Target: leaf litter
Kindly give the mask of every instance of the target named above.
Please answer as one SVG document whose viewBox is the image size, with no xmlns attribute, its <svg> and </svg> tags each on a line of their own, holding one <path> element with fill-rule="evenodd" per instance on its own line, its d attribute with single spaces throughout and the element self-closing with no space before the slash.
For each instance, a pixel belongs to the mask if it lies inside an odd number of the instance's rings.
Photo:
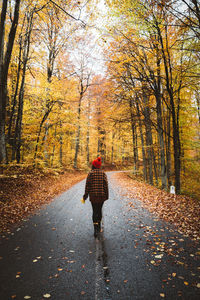
<svg viewBox="0 0 200 300">
<path fill-rule="evenodd" d="M 165 225 L 162 229 L 156 225 L 148 226 L 142 223 L 145 221 L 136 218 L 138 212 L 134 212 L 134 217 L 127 219 L 127 224 L 133 226 L 137 233 L 134 234 L 135 237 L 133 247 L 135 248 L 139 247 L 141 243 L 145 243 L 147 247 L 142 244 L 142 250 L 149 254 L 146 261 L 149 271 L 160 266 L 166 268 L 165 263 L 169 264 L 175 268 L 162 279 L 162 290 L 166 287 L 166 291 L 170 286 L 174 289 L 179 279 L 184 287 L 188 289 L 190 287 L 200 288 L 199 278 L 198 276 L 200 268 L 197 264 L 199 259 L 199 252 L 200 248 L 198 248 L 200 236 L 200 217 L 199 213 L 200 209 L 200 204 L 195 200 L 181 195 L 175 197 L 164 191 L 160 190 L 145 183 L 134 180 L 124 173 L 113 173 L 111 179 L 122 196 L 125 196 L 127 200 L 125 204 L 129 211 L 133 211 L 140 208 L 134 200 L 139 200 L 142 208 L 149 210 L 154 215 L 153 222 L 163 220 L 172 224 L 177 228 L 177 232 L 173 227 Z M 182 297 L 182 291 L 178 290 L 177 296 Z M 160 297 L 165 298 L 166 293 L 160 293 Z M 169 235 L 165 235 L 165 230 L 168 230 Z M 187 249 L 184 248 L 186 241 L 187 237 Z M 187 202 L 187 207 L 181 204 Z M 184 276 L 180 276 L 182 271 Z M 178 233 L 182 234 L 181 238 Z M 142 237 L 140 232 L 142 229 Z"/>
<path fill-rule="evenodd" d="M 10 166 L 10 168 L 5 169 L 1 178 L 0 191 L 1 196 L 0 203 L 0 232 L 11 234 L 10 230 L 13 226 L 17 226 L 22 220 L 26 221 L 25 218 L 29 215 L 33 213 L 44 205 L 49 203 L 53 200 L 55 196 L 68 189 L 76 183 L 85 178 L 86 176 L 85 172 L 73 171 L 57 171 L 50 169 L 37 169 L 30 166 L 23 167 L 21 166 Z M 19 227 L 17 231 L 22 230 Z"/>
<path fill-rule="evenodd" d="M 112 175 L 112 179 L 117 180 L 118 185 L 126 189 L 126 195 L 129 200 L 128 205 L 131 209 L 135 209 L 134 203 L 130 200 L 135 199 L 140 200 L 143 207 L 147 209 L 161 219 L 171 223 L 177 227 L 179 232 L 180 233 L 190 237 L 195 240 L 200 240 L 200 201 L 183 195 L 173 195 L 163 190 L 160 190 L 155 187 L 148 184 L 144 182 L 141 182 L 131 178 L 128 174 L 123 173 L 115 173 Z"/>
</svg>

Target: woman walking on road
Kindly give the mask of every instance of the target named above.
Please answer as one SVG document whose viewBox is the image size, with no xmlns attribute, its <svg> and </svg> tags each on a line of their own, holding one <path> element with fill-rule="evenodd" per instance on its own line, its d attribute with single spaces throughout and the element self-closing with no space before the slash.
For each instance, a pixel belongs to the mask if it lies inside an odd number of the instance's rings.
<svg viewBox="0 0 200 300">
<path fill-rule="evenodd" d="M 89 194 L 89 198 L 91 202 L 93 210 L 93 217 L 94 231 L 94 235 L 96 238 L 101 229 L 102 212 L 102 208 L 104 201 L 108 199 L 109 195 L 108 188 L 108 182 L 107 177 L 103 170 L 99 169 L 101 168 L 101 158 L 99 157 L 93 161 L 92 164 L 92 169 L 89 173 L 87 177 L 85 189 L 85 193 L 83 197 L 84 200 L 86 200 Z"/>
</svg>

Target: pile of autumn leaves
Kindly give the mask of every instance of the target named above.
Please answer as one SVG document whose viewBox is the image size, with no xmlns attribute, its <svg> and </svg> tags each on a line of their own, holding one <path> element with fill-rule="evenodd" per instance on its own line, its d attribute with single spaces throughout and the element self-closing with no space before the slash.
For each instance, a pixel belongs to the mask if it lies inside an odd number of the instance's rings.
<svg viewBox="0 0 200 300">
<path fill-rule="evenodd" d="M 68 189 L 73 185 L 84 178 L 86 176 L 84 172 L 75 172 L 70 171 L 61 173 L 50 170 L 39 170 L 32 168 L 14 168 L 14 170 L 5 170 L 2 176 L 1 174 L 0 177 L 0 232 L 10 232 L 11 227 L 17 225 L 22 220 L 39 209 L 44 205 L 50 203 L 55 196 Z"/>
<path fill-rule="evenodd" d="M 143 207 L 147 209 L 152 213 L 154 213 L 160 218 L 166 221 L 171 223 L 177 227 L 179 232 L 188 236 L 194 239 L 200 239 L 200 201 L 181 195 L 174 195 L 166 192 L 143 182 L 140 182 L 133 179 L 126 173 L 115 173 L 114 176 L 120 186 L 126 190 L 126 196 L 130 199 L 129 205 L 133 206 L 131 199 L 137 199 L 141 201 Z"/>
</svg>

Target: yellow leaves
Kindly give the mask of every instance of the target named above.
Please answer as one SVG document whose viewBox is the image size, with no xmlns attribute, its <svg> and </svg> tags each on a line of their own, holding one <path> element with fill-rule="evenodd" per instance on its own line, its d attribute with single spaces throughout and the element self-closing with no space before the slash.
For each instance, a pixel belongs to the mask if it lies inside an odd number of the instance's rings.
<svg viewBox="0 0 200 300">
<path fill-rule="evenodd" d="M 42 296 L 45 298 L 50 298 L 51 296 L 51 295 L 47 293 Z"/>
<path fill-rule="evenodd" d="M 17 272 L 16 278 L 20 278 L 21 272 Z"/>
</svg>

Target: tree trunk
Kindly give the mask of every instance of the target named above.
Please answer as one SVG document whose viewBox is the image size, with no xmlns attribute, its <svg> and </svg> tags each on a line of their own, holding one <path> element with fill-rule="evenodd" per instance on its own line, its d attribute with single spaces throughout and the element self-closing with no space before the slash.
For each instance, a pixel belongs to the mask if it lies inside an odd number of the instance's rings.
<svg viewBox="0 0 200 300">
<path fill-rule="evenodd" d="M 53 149 L 51 157 L 51 161 L 50 164 L 52 168 L 53 166 L 55 152 L 55 144 L 54 142 Z M 56 124 L 54 133 L 54 137 L 56 140 L 57 130 L 57 126 Z"/>
<path fill-rule="evenodd" d="M 33 18 L 33 12 L 34 14 L 33 10 L 31 13 L 27 12 L 26 21 L 27 19 L 26 29 L 26 33 L 25 38 L 23 42 L 23 70 L 21 83 L 19 95 L 18 112 L 15 131 L 15 136 L 13 146 L 14 153 L 16 150 L 16 158 L 18 164 L 20 161 L 20 152 L 21 144 L 22 124 L 23 115 L 24 97 L 24 92 L 25 80 L 27 64 L 29 56 L 30 44 L 30 40 L 32 31 L 32 27 L 33 23 L 32 24 Z M 14 158 L 14 154 L 13 157 L 11 158 Z M 22 46 L 21 44 L 20 47 Z"/>
<path fill-rule="evenodd" d="M 59 141 L 60 145 L 59 154 L 59 161 L 61 167 L 63 164 L 63 138 L 62 125 L 62 121 L 60 121 L 60 131 L 61 129 Z"/>
<path fill-rule="evenodd" d="M 20 91 L 19 96 L 19 100 L 18 113 L 16 125 L 16 159 L 18 164 L 20 161 L 20 155 L 21 141 L 22 123 L 23 114 L 24 96 L 24 92 L 25 74 L 25 69 L 24 69 Z"/>
<path fill-rule="evenodd" d="M 87 164 L 89 167 L 90 157 L 90 150 L 89 146 L 90 140 L 90 121 L 91 105 L 90 96 L 89 94 L 88 101 L 87 117 L 87 130 L 86 145 L 87 160 Z"/>
<path fill-rule="evenodd" d="M 50 113 L 53 107 L 54 103 L 53 102 L 51 106 L 49 106 L 48 111 L 46 111 L 42 119 L 40 124 L 38 133 L 36 143 L 34 155 L 34 163 L 36 158 L 37 157 L 37 153 L 39 144 L 40 137 L 42 129 L 42 127 L 44 123 L 48 117 L 48 116 Z"/>
<path fill-rule="evenodd" d="M 18 23 L 19 15 L 20 0 L 16 0 L 15 3 L 14 17 L 12 23 L 9 34 L 8 39 L 6 51 L 4 56 L 5 27 L 7 7 L 8 1 L 4 0 L 2 4 L 1 18 L 0 23 L 0 83 L 1 81 L 0 88 L 0 163 L 4 163 L 7 162 L 6 140 L 5 131 L 6 112 L 7 98 L 7 87 L 8 71 L 10 63 L 12 51 Z"/>
<path fill-rule="evenodd" d="M 115 133 L 116 132 L 112 131 L 112 143 L 111 156 L 111 162 L 113 165 L 114 161 L 114 145 Z"/>
<path fill-rule="evenodd" d="M 143 132 L 142 128 L 142 124 L 141 120 L 139 106 L 137 101 L 136 103 L 137 111 L 137 115 L 139 126 L 140 136 L 141 140 L 142 150 L 143 166 L 143 177 L 146 182 L 147 180 L 147 163 L 146 161 L 145 146 Z"/>
<path fill-rule="evenodd" d="M 136 136 L 136 129 L 134 117 L 133 112 L 133 106 L 132 99 L 129 99 L 130 114 L 131 122 L 132 135 L 133 147 L 133 154 L 134 160 L 133 173 L 136 174 L 138 168 L 137 163 L 137 153 Z"/>
<path fill-rule="evenodd" d="M 165 152 L 164 138 L 163 131 L 163 120 L 162 116 L 161 97 L 161 83 L 160 66 L 160 62 L 161 62 L 159 50 L 157 46 L 156 47 L 157 55 L 156 60 L 157 58 L 157 81 L 155 94 L 156 100 L 157 123 L 158 136 L 160 149 L 160 167 L 161 175 L 162 189 L 166 189 L 167 187 L 167 175 L 166 171 Z"/>
<path fill-rule="evenodd" d="M 152 158 L 153 160 L 152 153 L 152 137 L 151 128 L 150 117 L 150 113 L 149 109 L 147 96 L 143 90 L 144 111 L 144 115 L 146 138 L 147 157 L 148 177 L 148 180 L 151 185 L 153 185 L 153 167 Z"/>
<path fill-rule="evenodd" d="M 83 92 L 81 91 L 79 99 L 78 110 L 78 127 L 76 139 L 75 150 L 74 164 L 74 168 L 77 169 L 77 162 L 79 150 L 80 142 L 80 132 L 81 128 L 80 124 L 81 110 L 81 105 L 83 96 Z"/>
<path fill-rule="evenodd" d="M 163 60 L 164 62 L 164 66 L 166 78 L 166 88 L 169 96 L 171 113 L 172 115 L 173 137 L 174 159 L 175 184 L 176 192 L 180 194 L 180 177 L 181 165 L 180 154 L 181 150 L 180 139 L 179 126 L 178 122 L 179 118 L 178 112 L 177 110 L 177 115 L 175 106 L 173 89 L 172 80 L 172 73 L 170 57 L 168 45 L 167 26 L 165 26 L 166 50 L 163 43 L 163 39 L 158 23 L 157 26 L 158 34 L 161 46 Z"/>
<path fill-rule="evenodd" d="M 17 78 L 16 82 L 15 91 L 12 102 L 12 108 L 10 116 L 8 132 L 8 140 L 9 142 L 12 146 L 13 148 L 13 141 L 11 136 L 11 132 L 12 128 L 13 120 L 16 110 L 17 101 L 17 97 L 19 86 L 20 77 L 21 67 L 21 57 L 22 47 L 20 42 L 19 56 L 18 59 L 19 60 L 17 72 Z"/>
</svg>

